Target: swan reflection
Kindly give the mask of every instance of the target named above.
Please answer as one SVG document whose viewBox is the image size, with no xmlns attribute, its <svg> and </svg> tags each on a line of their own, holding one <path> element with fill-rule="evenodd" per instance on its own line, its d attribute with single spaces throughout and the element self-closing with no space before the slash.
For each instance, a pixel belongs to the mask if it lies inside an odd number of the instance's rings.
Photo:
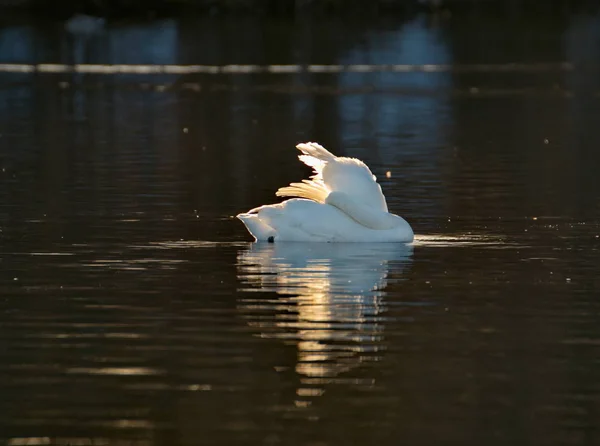
<svg viewBox="0 0 600 446">
<path fill-rule="evenodd" d="M 251 326 L 255 328 L 261 337 L 281 339 L 296 346 L 298 353 L 295 369 L 303 386 L 296 391 L 299 396 L 320 395 L 322 391 L 319 386 L 336 380 L 337 376 L 365 362 L 378 360 L 378 352 L 382 350 L 383 314 L 385 310 L 384 291 L 390 282 L 401 280 L 403 271 L 411 261 L 413 246 L 398 244 L 370 244 L 358 243 L 338 244 L 316 243 L 288 243 L 262 244 L 258 243 L 238 254 L 238 277 L 243 285 L 241 291 L 276 292 L 276 297 L 254 297 L 247 294 L 239 302 L 240 309 Z"/>
</svg>

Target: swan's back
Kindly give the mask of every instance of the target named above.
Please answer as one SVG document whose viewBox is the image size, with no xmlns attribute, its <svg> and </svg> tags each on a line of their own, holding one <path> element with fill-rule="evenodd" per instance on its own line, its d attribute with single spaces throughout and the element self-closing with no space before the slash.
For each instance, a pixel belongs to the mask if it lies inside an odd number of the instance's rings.
<svg viewBox="0 0 600 446">
<path fill-rule="evenodd" d="M 335 160 L 326 164 L 322 170 L 323 181 L 332 192 L 343 192 L 351 197 L 356 201 L 378 210 L 387 212 L 388 210 L 385 198 L 380 187 L 370 169 L 361 160 L 350 158 L 340 157 Z"/>
<path fill-rule="evenodd" d="M 330 193 L 335 192 L 341 192 L 350 196 L 358 203 L 380 211 L 387 212 L 388 210 L 385 198 L 375 177 L 367 166 L 361 161 L 354 158 L 336 157 L 319 144 L 310 142 L 296 145 L 302 153 L 298 158 L 315 171 L 310 180 L 305 180 L 301 183 L 292 183 L 286 187 L 280 188 L 277 192 L 277 196 L 288 196 L 305 198 L 324 203 Z"/>
</svg>

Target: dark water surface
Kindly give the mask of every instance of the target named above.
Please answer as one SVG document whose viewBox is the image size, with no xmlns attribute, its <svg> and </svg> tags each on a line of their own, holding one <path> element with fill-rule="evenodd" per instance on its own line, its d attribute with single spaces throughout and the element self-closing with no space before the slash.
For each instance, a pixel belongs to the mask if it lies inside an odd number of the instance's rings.
<svg viewBox="0 0 600 446">
<path fill-rule="evenodd" d="M 598 445 L 600 435 L 600 15 L 573 14 L 568 16 L 494 19 L 419 17 L 406 21 L 388 19 L 377 24 L 318 21 L 291 23 L 242 18 L 113 25 L 88 40 L 67 38 L 59 24 L 22 24 L 0 27 L 0 63 L 73 62 L 147 64 L 433 64 L 433 71 L 314 74 L 98 75 L 0 72 L 0 440 L 3 444 L 272 445 L 406 444 L 416 445 Z M 413 246 L 288 244 L 256 246 L 234 214 L 275 200 L 274 190 L 309 173 L 297 160 L 294 145 L 304 140 L 317 140 L 336 153 L 363 158 L 379 178 L 391 209 L 412 223 L 418 238 Z"/>
</svg>

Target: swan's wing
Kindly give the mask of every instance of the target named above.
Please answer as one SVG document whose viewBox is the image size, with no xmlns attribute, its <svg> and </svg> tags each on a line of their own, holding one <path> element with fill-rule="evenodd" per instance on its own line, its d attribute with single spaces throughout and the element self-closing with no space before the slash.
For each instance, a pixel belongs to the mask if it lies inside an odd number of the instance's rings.
<svg viewBox="0 0 600 446">
<path fill-rule="evenodd" d="M 385 212 L 388 212 L 386 201 L 380 186 L 377 182 L 375 177 L 367 166 L 361 160 L 350 158 L 338 158 L 332 162 L 328 162 L 323 169 L 322 174 L 323 182 L 331 192 L 339 192 L 351 197 L 353 201 L 359 204 Z"/>
<path fill-rule="evenodd" d="M 298 158 L 315 171 L 310 180 L 304 180 L 300 183 L 292 183 L 288 186 L 279 189 L 276 194 L 280 196 L 289 196 L 305 198 L 324 203 L 330 192 L 342 192 L 349 195 L 357 202 L 362 203 L 370 207 L 387 212 L 387 206 L 385 198 L 375 177 L 370 170 L 362 161 L 353 158 L 337 157 L 318 144 L 310 142 L 296 145 L 302 153 Z"/>
</svg>

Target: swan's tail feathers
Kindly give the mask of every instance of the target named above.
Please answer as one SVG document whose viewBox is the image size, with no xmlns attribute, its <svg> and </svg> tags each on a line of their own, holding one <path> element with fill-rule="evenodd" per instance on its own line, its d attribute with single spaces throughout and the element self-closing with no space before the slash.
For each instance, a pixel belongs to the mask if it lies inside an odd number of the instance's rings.
<svg viewBox="0 0 600 446">
<path fill-rule="evenodd" d="M 246 227 L 250 233 L 254 236 L 256 241 L 267 241 L 269 237 L 274 236 L 275 232 L 273 228 L 266 223 L 260 219 L 257 213 L 260 208 L 256 208 L 246 213 L 242 213 L 237 215 L 236 217 L 243 222 Z"/>
<path fill-rule="evenodd" d="M 325 185 L 321 182 L 306 180 L 301 183 L 292 183 L 288 186 L 279 188 L 275 195 L 282 197 L 295 197 L 308 199 L 320 203 L 325 203 L 325 201 L 330 192 Z"/>
<path fill-rule="evenodd" d="M 324 168 L 328 162 L 335 161 L 336 157 L 318 143 L 309 142 L 299 144 L 295 147 L 303 153 L 298 158 L 308 166 L 313 168 L 315 173 L 310 180 L 304 180 L 300 183 L 292 183 L 288 186 L 278 189 L 276 195 L 282 197 L 295 197 L 308 199 L 320 203 L 324 203 L 330 192 L 329 188 L 323 183 L 322 174 Z"/>
</svg>

